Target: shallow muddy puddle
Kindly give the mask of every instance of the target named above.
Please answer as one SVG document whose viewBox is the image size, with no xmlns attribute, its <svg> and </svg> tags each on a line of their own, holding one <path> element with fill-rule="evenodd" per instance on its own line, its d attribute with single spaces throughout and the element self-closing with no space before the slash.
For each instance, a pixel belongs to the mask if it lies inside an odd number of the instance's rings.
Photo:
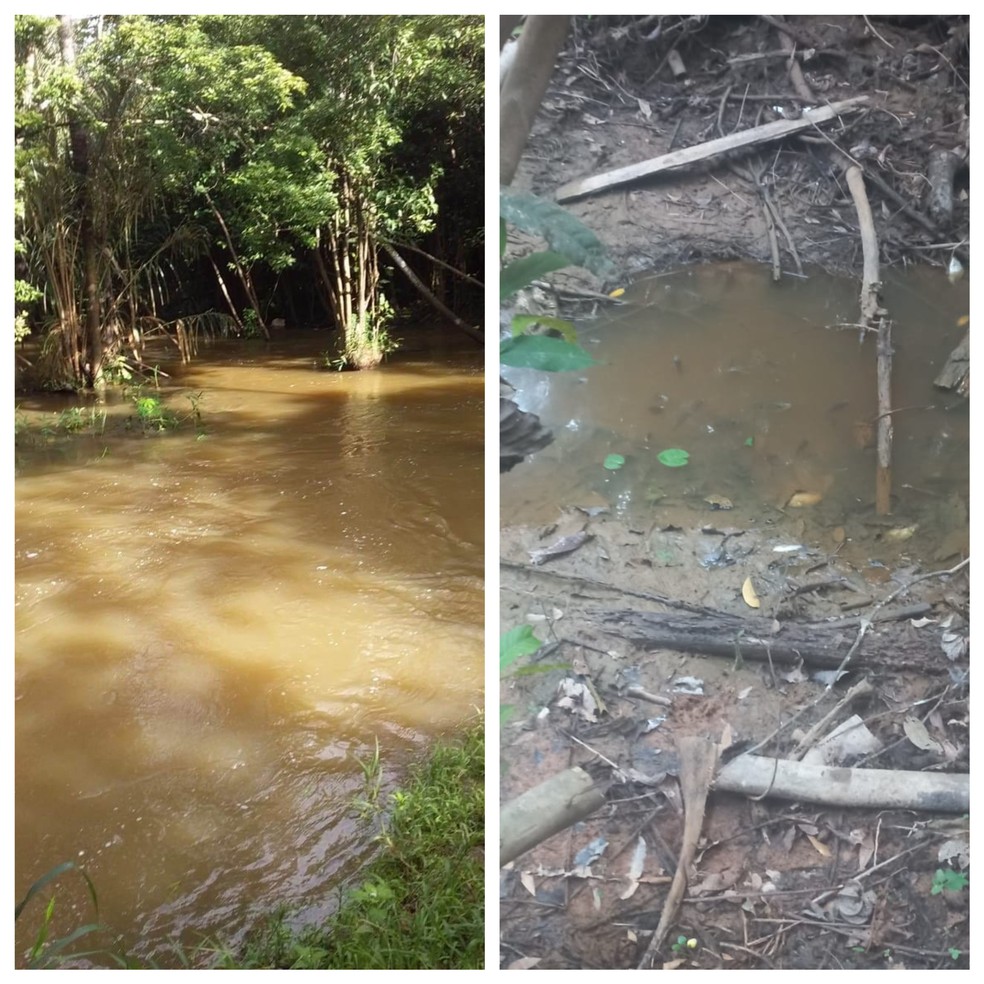
<svg viewBox="0 0 984 984">
<path fill-rule="evenodd" d="M 599 363 L 580 374 L 506 370 L 524 408 L 537 412 L 555 434 L 555 443 L 502 479 L 502 524 L 551 522 L 560 506 L 606 502 L 617 515 L 645 529 L 669 526 L 772 527 L 781 537 L 823 544 L 855 562 L 890 562 L 902 552 L 932 564 L 966 552 L 970 427 L 966 400 L 934 388 L 932 382 L 966 329 L 959 320 L 970 313 L 966 280 L 952 286 L 941 271 L 925 269 L 887 275 L 883 299 L 894 323 L 893 404 L 894 408 L 893 509 L 891 517 L 874 517 L 876 388 L 874 339 L 858 337 L 858 283 L 819 274 L 773 283 L 766 267 L 735 263 L 701 266 L 637 281 L 627 292 L 624 305 L 578 327 L 580 341 Z M 685 449 L 690 458 L 684 467 L 666 467 L 657 456 L 666 449 Z M 626 458 L 622 470 L 608 472 L 602 464 L 610 453 Z"/>
<path fill-rule="evenodd" d="M 166 967 L 180 965 L 171 941 L 190 951 L 206 934 L 234 945 L 259 916 L 282 904 L 303 907 L 311 920 L 335 908 L 338 891 L 374 852 L 371 825 L 358 821 L 350 804 L 364 790 L 360 759 L 370 759 L 378 738 L 386 789 L 436 740 L 472 719 L 483 693 L 483 375 L 480 354 L 409 352 L 371 373 L 315 372 L 317 338 L 301 336 L 272 344 L 226 343 L 203 349 L 191 366 L 166 366 L 173 376 L 161 395 L 182 415 L 197 401 L 205 429 L 199 438 L 191 424 L 160 434 L 106 431 L 16 448 L 16 890 L 19 899 L 34 880 L 65 860 L 83 863 L 99 894 L 99 917 L 132 953 Z M 56 929 L 64 933 L 93 918 L 83 884 L 69 874 L 59 892 Z M 63 398 L 21 400 L 22 422 L 37 427 L 66 407 Z M 22 954 L 38 925 L 24 915 L 16 931 Z"/>
</svg>

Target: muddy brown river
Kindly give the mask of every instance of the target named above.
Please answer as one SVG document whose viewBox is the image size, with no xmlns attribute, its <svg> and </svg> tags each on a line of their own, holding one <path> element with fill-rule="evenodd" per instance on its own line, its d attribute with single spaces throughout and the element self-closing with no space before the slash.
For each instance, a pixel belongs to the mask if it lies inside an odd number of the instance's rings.
<svg viewBox="0 0 984 984">
<path fill-rule="evenodd" d="M 438 352 L 419 342 L 375 372 L 315 372 L 324 336 L 289 334 L 270 343 L 227 342 L 204 348 L 191 366 L 166 364 L 165 403 L 182 415 L 199 406 L 205 433 L 198 435 L 191 421 L 168 433 L 105 431 L 18 445 L 16 488 L 16 895 L 59 862 L 83 863 L 99 894 L 99 917 L 131 952 L 165 967 L 180 965 L 172 941 L 189 951 L 206 934 L 235 945 L 258 917 L 281 903 L 302 908 L 313 920 L 335 908 L 338 891 L 373 853 L 372 830 L 350 808 L 364 786 L 361 766 L 378 739 L 387 786 L 435 740 L 471 720 L 483 694 L 483 371 L 481 353 L 453 345 Z M 57 893 L 55 933 L 93 920 L 82 882 L 69 873 Z M 52 397 L 20 400 L 19 420 L 36 430 L 79 401 Z M 18 954 L 30 944 L 41 915 L 37 907 L 17 923 Z M 133 407 L 110 406 L 110 422 Z"/>
</svg>

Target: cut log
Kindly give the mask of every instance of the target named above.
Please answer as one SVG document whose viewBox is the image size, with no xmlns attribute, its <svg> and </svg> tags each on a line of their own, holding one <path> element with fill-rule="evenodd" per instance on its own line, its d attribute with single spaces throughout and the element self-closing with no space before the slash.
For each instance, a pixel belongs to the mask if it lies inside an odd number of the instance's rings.
<svg viewBox="0 0 984 984">
<path fill-rule="evenodd" d="M 779 622 L 769 618 L 729 616 L 714 618 L 696 615 L 631 611 L 592 612 L 607 632 L 650 649 L 663 649 L 746 660 L 767 661 L 783 665 L 805 664 L 820 669 L 837 669 L 857 636 L 858 621 L 846 620 L 834 623 L 789 621 Z M 916 670 L 928 674 L 945 674 L 951 666 L 934 638 L 919 634 L 906 623 L 879 622 L 865 636 L 851 663 L 852 669 L 871 668 Z"/>
</svg>

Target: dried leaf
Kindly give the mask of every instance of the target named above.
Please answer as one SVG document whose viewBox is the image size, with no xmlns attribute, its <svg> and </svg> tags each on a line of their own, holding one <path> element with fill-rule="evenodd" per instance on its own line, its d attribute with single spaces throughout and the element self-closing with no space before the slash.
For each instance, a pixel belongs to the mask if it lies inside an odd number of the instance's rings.
<svg viewBox="0 0 984 984">
<path fill-rule="evenodd" d="M 831 852 L 830 848 L 817 838 L 811 835 L 807 834 L 807 838 L 816 851 L 824 857 L 827 858 L 831 857 Z"/>
<path fill-rule="evenodd" d="M 743 599 L 748 606 L 752 608 L 760 608 L 761 604 L 755 590 L 750 576 L 747 577 L 742 586 L 742 595 Z"/>
<path fill-rule="evenodd" d="M 530 560 L 533 565 L 541 565 L 548 560 L 574 551 L 593 538 L 593 534 L 582 531 L 561 538 L 546 548 L 538 550 L 529 551 Z"/>
<path fill-rule="evenodd" d="M 786 508 L 800 508 L 814 506 L 824 499 L 822 493 L 814 492 L 801 492 L 794 493 L 786 503 Z"/>
<path fill-rule="evenodd" d="M 513 970 L 517 970 L 532 969 L 536 967 L 542 959 L 541 957 L 522 957 L 507 965 L 506 969 Z"/>
<path fill-rule="evenodd" d="M 637 841 L 626 877 L 636 881 L 642 876 L 645 864 L 647 849 L 644 838 L 640 836 Z"/>
<path fill-rule="evenodd" d="M 859 846 L 858 865 L 858 870 L 862 871 L 866 869 L 870 863 L 874 855 L 875 846 L 874 839 L 870 832 L 865 832 Z"/>
<path fill-rule="evenodd" d="M 968 645 L 968 639 L 958 633 L 950 631 L 945 631 L 941 637 L 941 645 L 944 652 L 948 659 L 952 661 L 963 657 L 967 653 Z"/>
<path fill-rule="evenodd" d="M 911 743 L 922 750 L 940 754 L 942 749 L 938 741 L 931 737 L 924 724 L 917 718 L 909 716 L 903 721 L 903 731 Z"/>
<path fill-rule="evenodd" d="M 536 894 L 535 880 L 532 873 L 528 871 L 521 872 L 520 879 L 521 883 L 534 898 Z"/>
</svg>

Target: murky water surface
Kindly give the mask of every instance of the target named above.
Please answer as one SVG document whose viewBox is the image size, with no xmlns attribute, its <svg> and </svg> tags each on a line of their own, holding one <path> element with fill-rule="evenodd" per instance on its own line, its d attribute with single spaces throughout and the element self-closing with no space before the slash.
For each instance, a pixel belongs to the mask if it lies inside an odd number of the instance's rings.
<svg viewBox="0 0 984 984">
<path fill-rule="evenodd" d="M 113 431 L 16 450 L 16 877 L 18 898 L 37 877 L 66 859 L 83 862 L 99 893 L 101 920 L 121 934 L 126 947 L 165 966 L 176 965 L 168 940 L 191 946 L 205 933 L 235 942 L 258 915 L 281 903 L 306 905 L 312 916 L 335 907 L 335 891 L 371 854 L 370 832 L 349 809 L 364 777 L 356 758 L 370 755 L 377 737 L 389 776 L 438 736 L 455 730 L 481 705 L 483 684 L 483 373 L 479 353 L 405 354 L 374 373 L 316 373 L 317 335 L 273 343 L 229 343 L 203 350 L 191 367 L 166 366 L 174 375 L 163 395 L 179 414 L 200 406 L 206 434 L 198 439 L 192 425 L 152 436 Z M 84 891 L 68 877 L 58 903 L 66 929 L 92 919 Z M 21 422 L 51 421 L 65 401 L 21 400 Z M 22 953 L 38 923 L 26 918 L 16 940 Z"/>
<path fill-rule="evenodd" d="M 556 442 L 502 479 L 503 522 L 546 522 L 556 517 L 558 505 L 576 504 L 596 492 L 628 519 L 649 529 L 653 524 L 773 525 L 791 537 L 819 540 L 835 531 L 846 556 L 855 548 L 867 559 L 896 557 L 901 549 L 922 561 L 940 560 L 966 549 L 969 442 L 967 402 L 933 387 L 932 382 L 965 330 L 958 320 L 969 313 L 967 282 L 951 285 L 937 269 L 886 276 L 885 303 L 894 322 L 893 406 L 895 410 L 893 516 L 883 522 L 874 516 L 876 385 L 874 339 L 858 340 L 858 283 L 819 275 L 772 284 L 767 268 L 732 264 L 704 266 L 641 281 L 629 289 L 625 306 L 579 328 L 580 340 L 600 364 L 578 374 L 508 370 L 524 408 L 535 410 L 556 433 Z M 691 455 L 685 467 L 667 468 L 656 457 L 664 449 L 683 449 Z M 610 453 L 626 457 L 623 470 L 607 472 L 601 464 Z M 807 509 L 786 507 L 797 492 L 817 502 Z M 721 497 L 735 506 L 724 515 L 706 498 Z"/>
</svg>

